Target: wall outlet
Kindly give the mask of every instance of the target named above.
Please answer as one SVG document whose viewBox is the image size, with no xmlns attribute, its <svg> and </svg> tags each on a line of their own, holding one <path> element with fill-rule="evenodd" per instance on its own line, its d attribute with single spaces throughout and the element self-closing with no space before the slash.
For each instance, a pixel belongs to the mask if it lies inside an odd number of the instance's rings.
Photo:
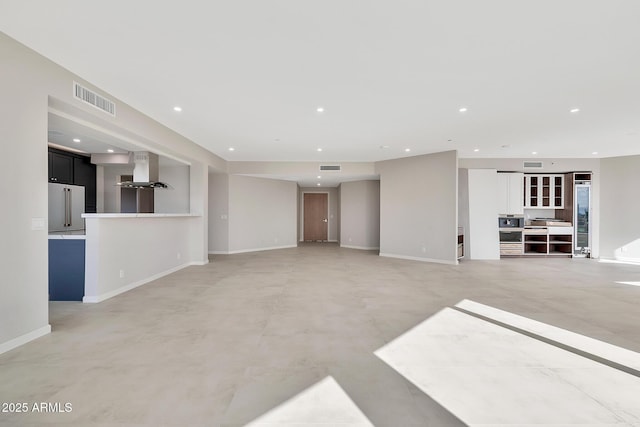
<svg viewBox="0 0 640 427">
<path fill-rule="evenodd" d="M 124 270 L 121 269 L 119 272 L 119 274 L 120 278 L 124 278 L 125 277 L 125 273 Z"/>
<path fill-rule="evenodd" d="M 177 259 L 180 260 L 181 258 L 181 253 L 179 252 L 177 252 Z"/>
</svg>

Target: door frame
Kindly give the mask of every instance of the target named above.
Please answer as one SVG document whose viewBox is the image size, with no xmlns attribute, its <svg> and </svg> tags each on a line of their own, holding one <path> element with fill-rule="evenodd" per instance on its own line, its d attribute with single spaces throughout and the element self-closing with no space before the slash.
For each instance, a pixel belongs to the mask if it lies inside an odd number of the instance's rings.
<svg viewBox="0 0 640 427">
<path fill-rule="evenodd" d="M 331 222 L 330 213 L 331 212 L 330 205 L 330 192 L 326 191 L 302 191 L 300 199 L 300 213 L 301 217 L 300 224 L 300 233 L 299 242 L 304 242 L 304 222 L 305 218 L 304 211 L 304 194 L 327 194 L 327 242 L 334 242 L 337 240 L 330 240 L 330 226 Z"/>
</svg>

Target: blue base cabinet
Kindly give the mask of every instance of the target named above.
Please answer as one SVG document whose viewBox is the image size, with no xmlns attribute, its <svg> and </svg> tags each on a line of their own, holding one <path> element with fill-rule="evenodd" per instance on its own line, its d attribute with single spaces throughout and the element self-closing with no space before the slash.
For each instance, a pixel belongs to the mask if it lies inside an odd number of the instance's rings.
<svg viewBox="0 0 640 427">
<path fill-rule="evenodd" d="M 49 239 L 49 300 L 54 301 L 82 301 L 84 294 L 85 270 L 85 240 L 81 239 Z"/>
</svg>

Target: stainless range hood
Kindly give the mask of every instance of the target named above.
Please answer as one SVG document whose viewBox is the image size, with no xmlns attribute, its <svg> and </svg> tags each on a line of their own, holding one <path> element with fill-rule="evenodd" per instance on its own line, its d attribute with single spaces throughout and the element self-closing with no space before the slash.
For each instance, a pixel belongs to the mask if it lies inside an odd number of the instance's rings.
<svg viewBox="0 0 640 427">
<path fill-rule="evenodd" d="M 157 154 L 146 152 L 134 152 L 133 155 L 134 164 L 133 179 L 130 181 L 124 181 L 116 184 L 127 188 L 170 188 L 167 184 L 159 181 L 159 159 Z"/>
</svg>

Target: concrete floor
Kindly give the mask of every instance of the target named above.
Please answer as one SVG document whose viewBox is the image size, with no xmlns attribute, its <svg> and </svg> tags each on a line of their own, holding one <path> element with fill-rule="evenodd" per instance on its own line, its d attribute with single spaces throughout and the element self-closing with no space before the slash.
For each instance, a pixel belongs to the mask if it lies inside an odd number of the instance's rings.
<svg viewBox="0 0 640 427">
<path fill-rule="evenodd" d="M 640 282 L 640 266 L 601 263 L 588 259 L 510 259 L 498 261 L 462 261 L 458 267 L 378 257 L 375 252 L 341 249 L 334 244 L 304 244 L 300 248 L 226 256 L 213 256 L 210 265 L 187 268 L 99 304 L 50 303 L 51 334 L 0 356 L 0 402 L 29 403 L 29 414 L 0 413 L 0 425 L 168 425 L 243 426 L 330 376 L 374 426 L 454 426 L 465 424 L 373 354 L 377 350 L 434 314 L 466 298 L 640 352 L 640 286 L 615 282 Z M 72 403 L 71 413 L 33 413 L 30 405 L 40 402 Z"/>
</svg>

